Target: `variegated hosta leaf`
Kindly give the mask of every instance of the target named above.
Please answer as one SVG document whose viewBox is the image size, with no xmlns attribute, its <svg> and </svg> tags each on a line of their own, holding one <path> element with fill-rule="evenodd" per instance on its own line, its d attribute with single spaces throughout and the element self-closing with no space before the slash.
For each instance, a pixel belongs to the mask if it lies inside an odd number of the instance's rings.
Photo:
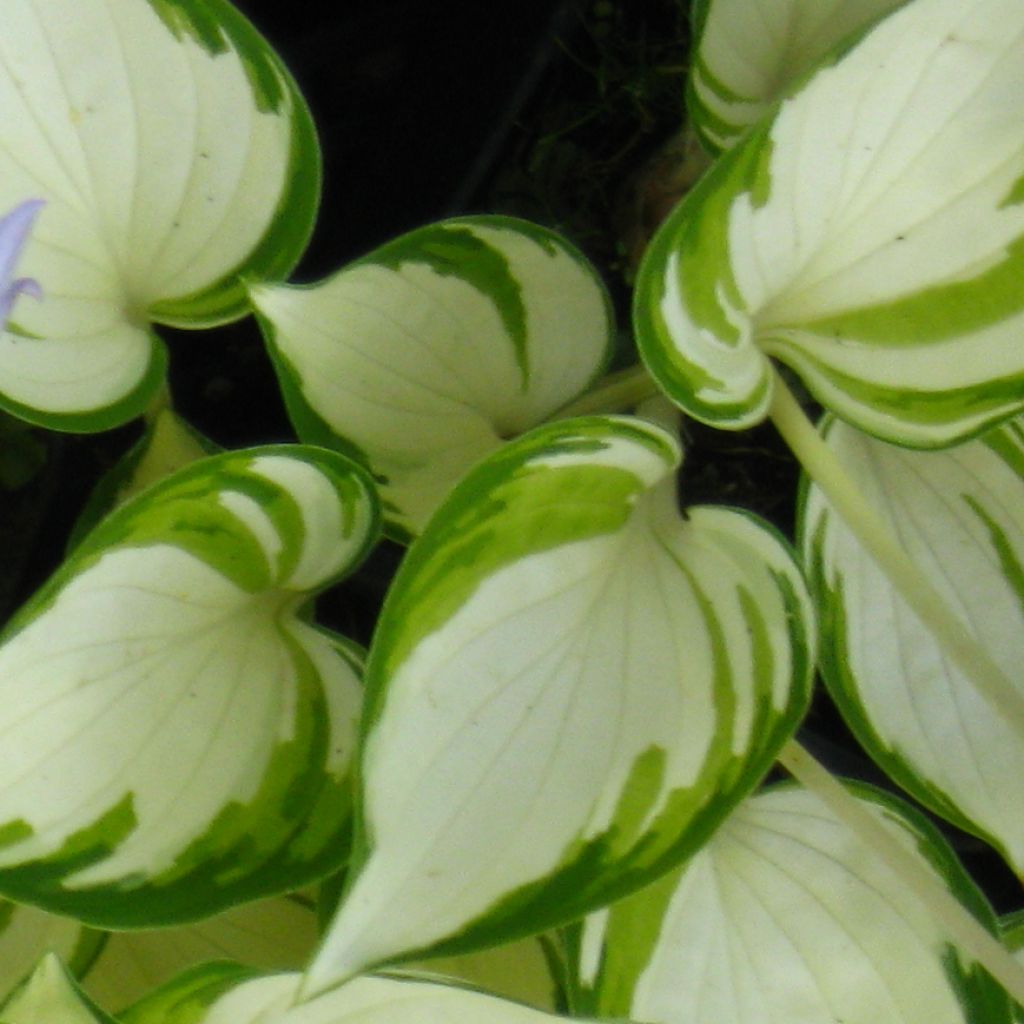
<svg viewBox="0 0 1024 1024">
<path fill-rule="evenodd" d="M 14 987 L 30 973 L 44 954 L 48 952 L 55 953 L 77 973 L 85 969 L 94 958 L 103 942 L 102 933 L 84 927 L 73 919 L 49 914 L 31 907 L 0 900 L 0 1002 L 8 996 Z"/>
<path fill-rule="evenodd" d="M 867 555 L 815 485 L 809 486 L 802 497 L 802 545 L 825 627 L 822 651 L 824 676 L 841 710 L 860 741 L 892 778 L 937 812 L 996 845 L 1020 875 L 1024 875 L 1024 829 L 1020 785 L 1024 772 L 1024 746 L 1017 731 L 944 656 L 936 639 L 897 595 L 885 575 Z M 828 444 L 911 557 L 1008 677 L 1019 680 L 1024 648 L 1024 426 L 1019 419 L 978 439 L 943 452 L 913 452 L 877 441 L 835 420 L 825 428 Z"/>
<path fill-rule="evenodd" d="M 771 0 L 711 0 L 705 6 L 699 41 L 690 70 L 688 97 L 692 119 L 703 141 L 714 150 L 728 149 L 749 127 L 762 118 L 787 90 L 846 37 L 900 6 L 906 0 Z"/>
<path fill-rule="evenodd" d="M 357 655 L 344 640 L 317 629 L 301 614 L 311 595 L 349 570 L 371 542 L 377 520 L 371 485 L 358 467 L 334 453 L 297 446 L 273 446 L 217 456 L 194 464 L 148 490 L 103 521 L 11 623 L 0 653 L 0 892 L 107 927 L 148 926 L 206 916 L 243 899 L 293 889 L 338 867 L 346 855 L 349 798 L 348 771 L 361 698 Z"/>
<path fill-rule="evenodd" d="M 313 1000 L 298 1003 L 301 976 L 296 973 L 257 978 L 229 964 L 211 964 L 183 976 L 122 1014 L 123 1024 L 484 1024 L 552 1024 L 565 1018 L 474 990 L 397 976 L 362 976 Z"/>
<path fill-rule="evenodd" d="M 1001 931 L 1004 942 L 1010 950 L 1014 952 L 1017 960 L 1024 966 L 1024 909 L 1006 916 L 1000 921 Z M 1014 1007 L 1015 1015 L 1015 1021 L 1024 1022 L 1024 1007 L 1017 1002 Z"/>
<path fill-rule="evenodd" d="M 564 922 L 645 882 L 696 848 L 765 771 L 806 706 L 811 618 L 803 585 L 789 552 L 770 530 L 745 513 L 707 507 L 679 516 L 673 486 L 679 451 L 673 437 L 649 422 L 623 417 L 593 417 L 540 427 L 484 462 L 459 486 L 409 553 L 381 616 L 368 669 L 368 708 L 361 774 L 362 847 L 351 886 L 309 973 L 308 991 L 319 991 L 367 967 L 424 953 L 465 952 Z"/>
<path fill-rule="evenodd" d="M 745 801 L 702 850 L 682 869 L 584 922 L 580 975 L 597 1015 L 622 1014 L 653 1024 L 957 1024 L 1009 1024 L 1009 1006 L 1003 990 L 951 946 L 928 909 L 811 792 L 785 785 Z M 919 861 L 920 870 L 935 873 L 992 932 L 996 927 L 992 912 L 939 835 L 916 813 L 884 794 L 857 786 L 861 800 Z"/>
<path fill-rule="evenodd" d="M 39 281 L 45 296 L 42 302 L 21 301 L 16 311 L 17 329 L 0 337 L 0 401 L 7 409 L 51 427 L 78 430 L 103 429 L 138 414 L 163 379 L 165 355 L 148 323 L 202 326 L 243 315 L 248 305 L 239 277 L 281 276 L 294 265 L 308 238 L 317 201 L 319 160 L 312 124 L 303 101 L 278 58 L 227 0 L 5 0 L 0 56 L 0 210 L 33 196 L 46 201 L 22 260 L 24 272 Z"/>
<path fill-rule="evenodd" d="M 260 285 L 252 290 L 296 428 L 306 441 L 359 450 L 382 482 L 387 515 L 399 532 L 414 535 L 467 469 L 506 439 L 530 429 L 584 390 L 603 369 L 610 351 L 612 325 L 607 297 L 591 265 L 559 236 L 527 222 L 501 217 L 469 217 L 428 226 L 397 239 L 318 284 L 304 287 Z"/>
<path fill-rule="evenodd" d="M 117 1024 L 84 996 L 70 976 L 56 954 L 51 953 L 42 958 L 31 975 L 0 1008 L 0 1019 L 5 1024 Z"/>
<path fill-rule="evenodd" d="M 164 929 L 116 932 L 110 935 L 99 957 L 84 976 L 82 987 L 98 1004 L 114 1012 L 118 1012 L 181 972 L 206 961 L 228 959 L 262 970 L 297 970 L 307 963 L 318 940 L 315 910 L 297 899 L 289 896 L 247 903 L 200 922 Z"/>
<path fill-rule="evenodd" d="M 916 0 L 885 18 L 836 64 L 821 69 L 765 123 L 724 156 L 676 209 L 653 241 L 639 275 L 635 306 L 638 341 L 647 365 L 669 395 L 694 417 L 716 425 L 742 429 L 766 417 L 772 397 L 771 356 L 792 366 L 823 405 L 877 437 L 917 447 L 937 447 L 972 435 L 1024 408 L 1024 288 L 1024 138 L 1019 111 L 1024 107 L 1024 6 L 1017 0 Z"/>
</svg>

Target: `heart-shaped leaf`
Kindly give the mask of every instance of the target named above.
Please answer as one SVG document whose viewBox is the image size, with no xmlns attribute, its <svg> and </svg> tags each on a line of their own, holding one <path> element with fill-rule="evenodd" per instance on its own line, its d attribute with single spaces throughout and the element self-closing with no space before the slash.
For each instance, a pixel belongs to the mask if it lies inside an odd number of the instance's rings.
<svg viewBox="0 0 1024 1024">
<path fill-rule="evenodd" d="M 185 975 L 127 1011 L 122 1017 L 123 1024 L 273 1024 L 482 1024 L 555 1024 L 565 1018 L 466 988 L 433 983 L 410 977 L 363 976 L 310 1002 L 297 1002 L 301 976 L 293 973 L 259 978 L 228 964 L 210 965 Z"/>
<path fill-rule="evenodd" d="M 794 368 L 822 405 L 877 437 L 917 447 L 938 447 L 969 437 L 1024 408 L 1024 288 L 1024 142 L 1019 113 L 1024 105 L 1024 6 L 1016 0 L 916 0 L 885 18 L 839 61 L 816 72 L 775 114 L 726 154 L 674 211 L 652 243 L 638 277 L 635 305 L 637 338 L 644 360 L 670 397 L 697 419 L 730 428 L 745 428 L 766 417 L 772 398 L 771 356 Z"/>
<path fill-rule="evenodd" d="M 354 566 L 373 538 L 377 518 L 372 488 L 363 471 L 339 455 L 299 446 L 275 446 L 221 455 L 195 463 L 118 509 L 86 538 L 47 586 L 11 621 L 0 654 L 0 892 L 107 927 L 145 926 L 203 917 L 244 899 L 293 889 L 338 867 L 346 855 L 349 797 L 348 773 L 361 697 L 358 655 L 347 642 L 309 624 L 301 612 L 311 596 Z"/>
<path fill-rule="evenodd" d="M 927 908 L 811 792 L 786 785 L 746 800 L 686 867 L 586 921 L 583 930 L 581 972 L 587 1003 L 598 1015 L 622 1014 L 654 1024 L 867 1024 L 962 1024 L 967 1021 L 1009 1024 L 1009 1005 L 1004 991 L 951 946 Z M 993 932 L 997 926 L 990 908 L 936 831 L 905 805 L 868 787 L 856 787 L 861 801 L 919 861 L 920 870 L 934 874 Z"/>
<path fill-rule="evenodd" d="M 691 64 L 687 95 L 691 116 L 702 140 L 713 150 L 727 149 L 737 141 L 748 128 L 761 119 L 799 77 L 807 72 L 843 39 L 901 5 L 906 0 L 774 0 L 770 4 L 754 0 L 707 0 L 698 6 L 700 38 Z"/>
<path fill-rule="evenodd" d="M 368 666 L 368 704 L 361 770 L 361 846 L 352 870 L 353 881 L 307 978 L 307 991 L 320 991 L 371 966 L 427 952 L 445 953 L 487 946 L 563 922 L 643 884 L 695 849 L 766 770 L 807 704 L 812 626 L 804 585 L 786 546 L 758 520 L 739 512 L 701 506 L 682 517 L 676 507 L 674 472 L 680 455 L 674 437 L 648 422 L 624 417 L 594 417 L 540 427 L 486 460 L 457 488 L 410 551 L 382 613 Z"/>
<path fill-rule="evenodd" d="M 393 241 L 316 285 L 300 287 L 262 285 L 251 289 L 296 429 L 305 441 L 359 451 L 381 481 L 386 513 L 399 535 L 416 534 L 457 481 L 474 464 L 509 438 L 537 425 L 584 390 L 603 369 L 611 352 L 612 328 L 608 298 L 592 266 L 562 238 L 541 227 L 514 218 L 481 216 L 456 219 L 419 229 Z"/>
<path fill-rule="evenodd" d="M 892 778 L 936 812 L 993 843 L 1017 871 L 1024 876 L 1024 829 L 1018 780 L 1024 777 L 1024 745 L 1017 730 L 946 657 L 934 636 L 910 610 L 814 484 L 803 491 L 801 503 L 801 542 L 823 624 L 822 667 L 829 688 L 856 737 Z M 946 452 L 913 452 L 877 441 L 838 421 L 825 426 L 826 441 L 902 546 L 1009 678 L 1019 678 L 1024 656 L 1024 425 L 1019 420 Z"/>
<path fill-rule="evenodd" d="M 239 317 L 249 308 L 240 277 L 282 276 L 292 268 L 308 239 L 317 201 L 320 162 L 311 120 L 293 82 L 275 54 L 227 0 L 11 0 L 5 4 L 0 54 L 0 210 L 32 197 L 46 200 L 23 258 L 23 270 L 41 284 L 45 300 L 18 304 L 16 329 L 0 337 L 0 403 L 16 414 L 58 429 L 99 430 L 138 414 L 163 380 L 165 356 L 149 322 L 195 327 Z"/>
</svg>

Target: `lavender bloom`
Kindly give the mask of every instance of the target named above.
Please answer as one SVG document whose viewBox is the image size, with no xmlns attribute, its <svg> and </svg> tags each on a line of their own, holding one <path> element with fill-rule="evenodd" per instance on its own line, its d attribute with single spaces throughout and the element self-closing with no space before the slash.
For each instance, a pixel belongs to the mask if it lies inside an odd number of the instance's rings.
<svg viewBox="0 0 1024 1024">
<path fill-rule="evenodd" d="M 26 293 L 41 299 L 42 292 L 38 282 L 31 278 L 13 278 L 18 259 L 24 247 L 38 211 L 44 204 L 42 200 L 32 199 L 23 202 L 0 219 L 0 330 L 4 326 L 19 294 Z"/>
</svg>

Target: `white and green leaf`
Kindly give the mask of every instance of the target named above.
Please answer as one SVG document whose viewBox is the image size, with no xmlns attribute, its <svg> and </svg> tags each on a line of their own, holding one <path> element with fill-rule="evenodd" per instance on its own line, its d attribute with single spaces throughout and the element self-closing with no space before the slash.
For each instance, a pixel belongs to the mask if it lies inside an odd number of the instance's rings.
<svg viewBox="0 0 1024 1024">
<path fill-rule="evenodd" d="M 657 1024 L 876 1024 L 962 1024 L 966 1021 L 1006 1024 L 1011 1020 L 1005 991 L 950 943 L 928 908 L 810 792 L 789 784 L 760 794 L 742 803 L 704 848 L 681 869 L 585 921 L 580 939 L 581 1004 L 596 1015 L 623 1015 Z M 857 785 L 858 798 L 919 862 L 920 870 L 936 876 L 991 932 L 997 929 L 992 911 L 937 832 L 915 811 L 885 794 Z"/>
<path fill-rule="evenodd" d="M 273 1024 L 481 1024 L 553 1024 L 565 1018 L 474 990 L 401 976 L 363 976 L 312 1000 L 300 1001 L 301 974 L 284 974 L 259 978 L 231 964 L 212 964 L 186 974 L 128 1010 L 121 1018 L 123 1024 Z"/>
<path fill-rule="evenodd" d="M 6 998 L 15 986 L 31 973 L 41 958 L 48 952 L 55 953 L 77 974 L 85 970 L 94 959 L 104 940 L 102 933 L 86 928 L 77 921 L 6 901 L 0 901 L 0 1001 Z"/>
<path fill-rule="evenodd" d="M 700 5 L 699 39 L 690 67 L 687 96 L 691 118 L 703 141 L 714 151 L 728 149 L 780 99 L 806 73 L 844 39 L 903 4 L 906 0 L 772 0 L 711 0 Z"/>
<path fill-rule="evenodd" d="M 57 429 L 100 430 L 138 415 L 163 381 L 165 354 L 150 322 L 195 328 L 239 317 L 249 310 L 241 279 L 286 275 L 301 254 L 312 226 L 319 186 L 319 152 L 308 111 L 292 80 L 273 51 L 227 0 L 8 0 L 0 48 L 0 210 L 33 196 L 45 201 L 20 267 L 43 287 L 43 302 L 21 301 L 16 311 L 17 326 L 0 337 L 0 404 L 16 414 Z"/>
<path fill-rule="evenodd" d="M 639 275 L 635 306 L 637 339 L 645 362 L 671 398 L 693 417 L 724 427 L 742 429 L 766 417 L 773 397 L 771 357 L 792 366 L 822 405 L 877 437 L 916 447 L 938 447 L 965 439 L 1024 409 L 1024 290 L 1024 142 L 1019 115 L 1024 99 L 1024 7 L 1016 0 L 916 0 L 881 21 L 838 61 L 822 68 L 720 160 L 674 211 L 652 243 Z"/>
<path fill-rule="evenodd" d="M 310 905 L 295 897 L 285 896 L 247 903 L 198 922 L 161 929 L 123 931 L 110 934 L 99 956 L 83 976 L 82 988 L 97 1004 L 117 1013 L 186 970 L 209 961 L 228 959 L 262 971 L 298 970 L 308 961 L 318 941 L 316 914 Z"/>
<path fill-rule="evenodd" d="M 485 461 L 456 489 L 409 553 L 385 606 L 370 657 L 361 778 L 361 843 L 350 876 L 353 881 L 310 972 L 306 987 L 316 992 L 377 964 L 485 947 L 561 923 L 640 885 L 693 851 L 757 782 L 797 723 L 808 697 L 812 618 L 801 578 L 785 545 L 758 520 L 740 512 L 701 506 L 680 517 L 674 487 L 679 451 L 674 438 L 652 423 L 624 417 L 593 417 L 540 427 Z"/>
<path fill-rule="evenodd" d="M 50 953 L 40 959 L 31 974 L 0 1008 L 0 1019 L 5 1024 L 116 1024 L 116 1022 L 88 999 L 79 988 L 55 953 Z"/>
<path fill-rule="evenodd" d="M 561 237 L 539 226 L 511 218 L 478 216 L 455 219 L 412 231 L 312 286 L 258 285 L 251 290 L 295 426 L 304 440 L 361 453 L 381 482 L 388 516 L 398 534 L 417 534 L 436 507 L 471 466 L 508 439 L 540 423 L 580 393 L 602 372 L 610 355 L 612 324 L 608 298 L 591 264 Z"/>
<path fill-rule="evenodd" d="M 801 543 L 823 625 L 822 668 L 831 693 L 862 745 L 896 782 L 931 809 L 995 845 L 1019 874 L 1024 876 L 1024 827 L 1018 781 L 1024 776 L 1024 745 L 1017 730 L 946 656 L 936 639 L 898 595 L 876 563 L 866 553 L 814 484 L 804 488 L 801 501 Z M 1019 680 L 1024 656 L 1024 424 L 1018 419 L 977 439 L 943 452 L 913 452 L 877 441 L 840 422 L 830 421 L 823 432 L 831 449 L 908 554 L 1010 680 Z"/>
<path fill-rule="evenodd" d="M 0 893 L 106 927 L 143 927 L 203 917 L 248 898 L 287 891 L 338 868 L 346 856 L 350 805 L 349 770 L 361 700 L 360 657 L 349 643 L 308 623 L 304 610 L 312 595 L 347 572 L 367 550 L 377 525 L 372 487 L 362 470 L 337 454 L 300 446 L 274 446 L 216 456 L 194 464 L 149 489 L 102 522 L 7 627 L 0 657 Z"/>
</svg>

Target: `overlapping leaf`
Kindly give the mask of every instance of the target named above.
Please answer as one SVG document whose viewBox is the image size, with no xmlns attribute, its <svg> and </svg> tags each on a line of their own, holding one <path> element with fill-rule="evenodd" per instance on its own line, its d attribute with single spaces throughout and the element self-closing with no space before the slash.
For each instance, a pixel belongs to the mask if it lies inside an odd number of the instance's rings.
<svg viewBox="0 0 1024 1024">
<path fill-rule="evenodd" d="M 802 544 L 824 623 L 823 660 L 826 681 L 860 742 L 894 779 L 937 812 L 994 843 L 1018 872 L 1024 876 L 1024 828 L 1019 781 L 1024 775 L 1024 745 L 1009 721 L 947 660 L 933 635 L 908 608 L 815 486 L 807 487 L 802 500 Z M 832 421 L 825 432 L 829 445 L 917 565 L 1011 680 L 1019 678 L 1024 656 L 1024 433 L 1019 419 L 976 440 L 943 452 L 912 452 L 876 441 L 844 424 Z"/>
<path fill-rule="evenodd" d="M 51 953 L 41 959 L 33 972 L 10 998 L 0 1006 L 0 1018 L 6 1024 L 118 1024 L 83 995 L 66 970 L 57 954 Z"/>
<path fill-rule="evenodd" d="M 810 616 L 801 579 L 785 546 L 763 524 L 740 512 L 701 507 L 681 518 L 675 504 L 674 473 L 679 451 L 671 434 L 636 418 L 597 418 L 566 421 L 537 429 L 485 461 L 460 485 L 410 551 L 379 624 L 368 670 L 368 712 L 362 768 L 362 844 L 353 882 L 308 976 L 307 990 L 319 991 L 374 964 L 489 945 L 569 919 L 641 884 L 697 847 L 765 771 L 804 708 L 808 690 Z"/>
<path fill-rule="evenodd" d="M 0 43 L 0 210 L 32 197 L 45 200 L 21 267 L 43 287 L 44 302 L 21 301 L 16 311 L 17 329 L 0 337 L 0 403 L 10 410 L 51 427 L 80 430 L 102 429 L 138 413 L 163 379 L 165 356 L 149 322 L 198 327 L 239 316 L 248 308 L 239 278 L 287 274 L 306 243 L 317 201 L 319 165 L 313 128 L 301 97 L 275 54 L 226 0 L 11 0 L 4 5 L 4 29 Z"/>
<path fill-rule="evenodd" d="M 760 794 L 741 805 L 709 843 L 684 868 L 585 922 L 580 973 L 596 1014 L 622 1014 L 655 1024 L 879 1024 L 962 1024 L 966 1021 L 1006 1024 L 1011 1019 L 1005 992 L 949 944 L 927 908 L 811 793 L 789 785 Z M 860 786 L 860 799 L 918 859 L 921 871 L 935 873 L 991 931 L 996 927 L 991 910 L 939 836 L 921 817 L 889 797 Z"/>
<path fill-rule="evenodd" d="M 0 653 L 0 892 L 113 928 L 203 917 L 242 899 L 292 889 L 336 867 L 345 856 L 350 800 L 347 781 L 359 704 L 358 656 L 344 640 L 319 630 L 299 616 L 311 595 L 348 570 L 371 542 L 376 523 L 372 489 L 363 472 L 340 456 L 317 449 L 281 446 L 230 453 L 195 463 L 120 508 L 83 541 L 54 578 L 11 622 Z"/>
<path fill-rule="evenodd" d="M 839 61 L 816 72 L 775 114 L 725 155 L 671 215 L 649 250 L 639 275 L 635 309 L 638 339 L 645 362 L 671 397 L 693 416 L 714 424 L 740 429 L 765 418 L 772 396 L 771 356 L 792 366 L 823 405 L 876 436 L 911 446 L 935 448 L 973 435 L 1024 407 L 1024 290 L 1024 138 L 1019 111 L 1024 107 L 1024 7 L 1015 0 L 916 0 L 885 18 Z"/>
<path fill-rule="evenodd" d="M 506 440 L 534 426 L 583 391 L 602 370 L 609 355 L 612 328 L 607 297 L 591 265 L 562 238 L 534 224 L 503 217 L 466 217 L 428 226 L 395 240 L 320 283 L 306 287 L 260 285 L 252 289 L 295 426 L 305 441 L 359 450 L 381 480 L 389 517 L 399 533 L 416 533 L 467 469 Z"/>
<path fill-rule="evenodd" d="M 690 113 L 703 141 L 714 150 L 727 149 L 764 115 L 799 77 L 807 72 L 844 38 L 902 4 L 906 0 L 773 0 L 772 4 L 757 0 L 705 0 L 694 5 L 699 11 L 699 42 L 691 65 L 688 91 Z"/>
<path fill-rule="evenodd" d="M 298 1002 L 301 975 L 291 973 L 261 978 L 231 965 L 210 965 L 183 976 L 138 1004 L 122 1016 L 123 1024 L 261 1024 L 272 1021 L 276 1024 L 482 1024 L 553 1024 L 565 1018 L 466 988 L 431 983 L 410 977 L 361 977 L 310 1002 Z M 33 1021 L 15 1021 L 11 1024 L 37 1024 Z"/>
</svg>

